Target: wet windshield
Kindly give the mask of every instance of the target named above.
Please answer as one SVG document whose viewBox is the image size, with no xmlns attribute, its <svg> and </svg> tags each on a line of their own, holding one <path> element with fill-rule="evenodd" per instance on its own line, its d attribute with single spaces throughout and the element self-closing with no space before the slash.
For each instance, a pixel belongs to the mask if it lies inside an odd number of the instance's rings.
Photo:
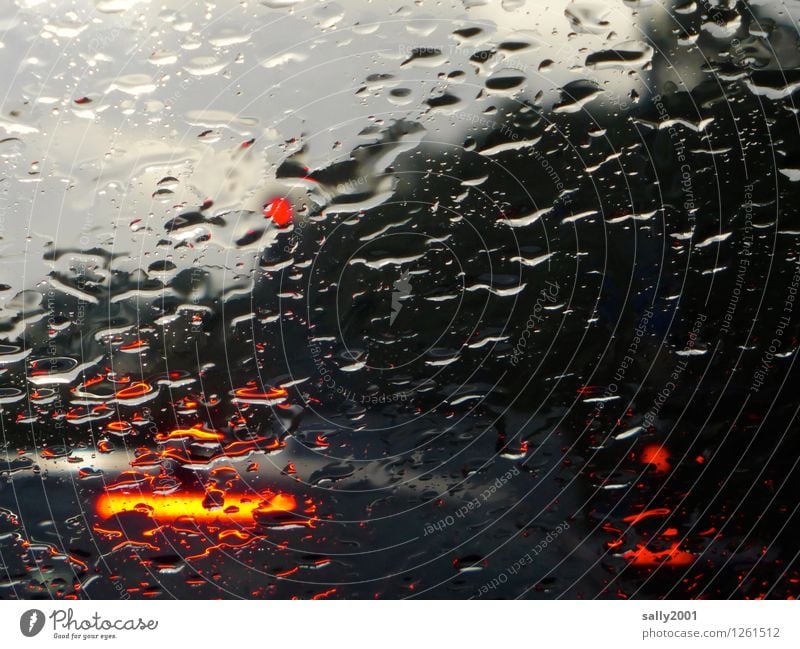
<svg viewBox="0 0 800 649">
<path fill-rule="evenodd" d="M 798 48 L 795 3 L 479 0 L 402 3 L 290 0 L 214 4 L 125 0 L 78 0 L 55 14 L 45 2 L 19 0 L 2 7 L 0 59 L 6 72 L 0 129 L 0 565 L 0 598 L 523 597 L 786 597 L 797 592 L 797 497 L 789 487 L 799 453 L 790 377 L 798 342 L 797 87 Z"/>
</svg>

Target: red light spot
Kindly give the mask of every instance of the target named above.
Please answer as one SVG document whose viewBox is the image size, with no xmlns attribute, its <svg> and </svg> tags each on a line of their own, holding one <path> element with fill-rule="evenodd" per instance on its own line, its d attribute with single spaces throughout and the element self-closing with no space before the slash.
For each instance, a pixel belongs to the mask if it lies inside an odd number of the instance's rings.
<svg viewBox="0 0 800 649">
<path fill-rule="evenodd" d="M 143 396 L 154 390 L 147 382 L 136 382 L 125 388 L 124 388 L 116 393 L 116 397 L 120 399 L 128 399 Z"/>
<path fill-rule="evenodd" d="M 662 445 L 656 444 L 651 444 L 644 448 L 641 455 L 641 462 L 644 464 L 649 464 L 654 466 L 657 473 L 666 473 L 670 467 L 668 462 L 670 455 L 666 448 Z"/>
<path fill-rule="evenodd" d="M 137 349 L 143 347 L 147 347 L 146 341 L 138 339 L 130 343 L 122 345 L 120 348 L 123 351 L 128 351 Z"/>
<path fill-rule="evenodd" d="M 167 433 L 158 433 L 155 437 L 157 441 L 162 442 L 173 440 L 181 440 L 192 439 L 200 441 L 218 441 L 224 439 L 224 435 L 219 432 L 203 430 L 197 426 L 186 429 L 176 429 Z"/>
<path fill-rule="evenodd" d="M 661 551 L 650 551 L 643 544 L 638 544 L 636 550 L 630 550 L 623 555 L 623 558 L 630 560 L 632 565 L 643 566 L 650 566 L 667 565 L 676 567 L 681 566 L 685 566 L 692 563 L 695 557 L 689 552 L 679 549 L 679 543 L 675 542 L 668 549 Z"/>
<path fill-rule="evenodd" d="M 262 392 L 256 387 L 248 387 L 238 388 L 234 391 L 235 397 L 246 399 L 273 399 L 286 397 L 288 394 L 287 390 L 282 388 L 271 388 L 266 392 Z"/>
<path fill-rule="evenodd" d="M 671 510 L 667 508 L 656 508 L 644 511 L 637 514 L 628 516 L 622 519 L 627 523 L 635 524 L 646 518 L 656 516 L 664 516 L 669 514 Z"/>
<path fill-rule="evenodd" d="M 264 208 L 264 216 L 272 218 L 273 222 L 280 227 L 284 227 L 291 223 L 293 216 L 293 210 L 290 201 L 282 197 L 278 197 L 271 200 Z"/>
<path fill-rule="evenodd" d="M 108 430 L 114 433 L 126 433 L 130 431 L 132 427 L 131 424 L 123 420 L 111 421 L 107 426 Z"/>
</svg>

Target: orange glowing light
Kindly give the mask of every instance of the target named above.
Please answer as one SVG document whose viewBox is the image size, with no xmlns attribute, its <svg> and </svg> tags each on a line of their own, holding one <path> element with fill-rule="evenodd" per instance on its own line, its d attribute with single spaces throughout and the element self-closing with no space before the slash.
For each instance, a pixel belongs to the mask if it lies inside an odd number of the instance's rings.
<svg viewBox="0 0 800 649">
<path fill-rule="evenodd" d="M 311 600 L 317 600 L 324 599 L 336 593 L 338 588 L 332 588 L 325 591 L 318 593 L 311 597 Z"/>
<path fill-rule="evenodd" d="M 293 210 L 290 201 L 282 197 L 278 197 L 271 200 L 264 208 L 264 216 L 272 218 L 273 222 L 280 227 L 284 227 L 291 223 L 293 215 Z"/>
<path fill-rule="evenodd" d="M 266 392 L 262 392 L 256 387 L 243 387 L 235 390 L 234 393 L 236 397 L 246 399 L 273 399 L 286 397 L 288 394 L 287 390 L 282 388 L 271 388 Z"/>
<path fill-rule="evenodd" d="M 694 555 L 690 552 L 679 549 L 679 542 L 675 542 L 668 549 L 661 551 L 650 551 L 643 544 L 638 544 L 636 550 L 631 550 L 623 554 L 623 558 L 630 560 L 632 565 L 641 566 L 654 566 L 665 565 L 675 567 L 685 566 L 691 564 L 694 560 Z"/>
<path fill-rule="evenodd" d="M 96 533 L 105 535 L 109 538 L 118 538 L 122 537 L 123 533 L 117 530 L 110 530 L 103 528 L 98 525 L 94 525 L 93 529 Z"/>
<path fill-rule="evenodd" d="M 184 528 L 169 524 L 165 525 L 159 525 L 151 529 L 143 531 L 142 535 L 149 538 L 156 537 L 159 533 L 164 534 L 166 530 L 170 530 L 175 533 L 184 535 L 191 536 L 197 533 L 197 529 L 192 529 Z"/>
<path fill-rule="evenodd" d="M 129 386 L 120 390 L 116 394 L 116 398 L 121 399 L 128 399 L 143 396 L 149 393 L 154 389 L 147 382 L 135 382 Z"/>
<path fill-rule="evenodd" d="M 228 457 L 239 457 L 253 451 L 258 450 L 270 451 L 279 449 L 286 444 L 277 439 L 270 440 L 268 444 L 259 446 L 258 443 L 266 441 L 266 437 L 259 437 L 253 440 L 249 440 L 232 442 L 224 447 L 224 455 Z"/>
<path fill-rule="evenodd" d="M 97 375 L 93 377 L 86 380 L 82 383 L 77 386 L 78 387 L 71 388 L 71 392 L 76 392 L 80 390 L 84 390 L 96 384 L 101 383 L 105 379 L 105 375 Z"/>
<path fill-rule="evenodd" d="M 670 467 L 668 461 L 671 456 L 667 449 L 663 445 L 657 444 L 650 444 L 643 449 L 641 456 L 641 463 L 653 465 L 657 473 L 666 473 Z"/>
<path fill-rule="evenodd" d="M 131 429 L 131 425 L 127 422 L 122 420 L 118 420 L 110 422 L 107 426 L 108 430 L 115 432 L 125 432 Z"/>
<path fill-rule="evenodd" d="M 116 552 L 116 551 L 127 548 L 142 548 L 151 550 L 155 551 L 159 551 L 161 549 L 159 547 L 149 543 L 130 540 L 128 540 L 118 544 L 114 546 L 112 551 Z"/>
<path fill-rule="evenodd" d="M 237 529 L 228 529 L 220 532 L 218 536 L 219 540 L 221 541 L 227 538 L 233 537 L 240 540 L 248 540 L 252 536 L 249 534 L 241 531 Z"/>
<path fill-rule="evenodd" d="M 205 493 L 189 493 L 165 495 L 147 494 L 128 494 L 106 493 L 99 498 L 96 507 L 97 514 L 104 519 L 126 512 L 141 512 L 158 521 L 172 521 L 186 517 L 202 523 L 221 522 L 253 522 L 255 515 L 276 512 L 288 512 L 296 509 L 297 504 L 293 495 L 281 493 L 263 496 L 258 494 L 227 494 L 224 503 L 224 510 L 219 508 L 210 510 L 204 507 Z"/>
<path fill-rule="evenodd" d="M 167 433 L 159 433 L 154 437 L 157 441 L 162 442 L 172 440 L 177 440 L 192 439 L 200 441 L 218 441 L 224 439 L 224 434 L 216 431 L 206 431 L 196 426 L 186 429 L 176 429 Z"/>
<path fill-rule="evenodd" d="M 631 515 L 623 518 L 623 521 L 627 523 L 635 524 L 644 519 L 655 516 L 665 516 L 670 514 L 671 510 L 667 508 L 656 508 L 644 511 L 637 514 Z"/>
<path fill-rule="evenodd" d="M 134 350 L 142 347 L 146 347 L 149 345 L 145 340 L 138 339 L 128 344 L 123 344 L 120 348 L 120 350 L 125 351 Z"/>
<path fill-rule="evenodd" d="M 83 406 L 73 407 L 68 410 L 65 417 L 69 420 L 74 420 L 86 417 L 101 417 L 105 414 L 112 411 L 111 409 L 103 404 L 100 404 L 89 409 Z"/>
</svg>

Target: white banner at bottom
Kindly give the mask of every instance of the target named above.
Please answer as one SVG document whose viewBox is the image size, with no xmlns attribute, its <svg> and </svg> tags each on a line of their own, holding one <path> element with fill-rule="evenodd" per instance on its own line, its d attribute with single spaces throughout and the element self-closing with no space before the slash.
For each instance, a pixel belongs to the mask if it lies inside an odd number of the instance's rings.
<svg viewBox="0 0 800 649">
<path fill-rule="evenodd" d="M 207 647 L 241 643 L 245 646 L 284 643 L 288 646 L 322 643 L 327 649 L 371 647 L 399 643 L 428 647 L 439 641 L 449 646 L 489 647 L 508 642 L 529 644 L 590 642 L 622 648 L 647 646 L 748 647 L 763 649 L 800 646 L 797 601 L 621 601 L 122 601 L 38 601 L 0 601 L 0 633 L 10 647 L 124 646 L 185 646 L 187 642 Z"/>
</svg>

